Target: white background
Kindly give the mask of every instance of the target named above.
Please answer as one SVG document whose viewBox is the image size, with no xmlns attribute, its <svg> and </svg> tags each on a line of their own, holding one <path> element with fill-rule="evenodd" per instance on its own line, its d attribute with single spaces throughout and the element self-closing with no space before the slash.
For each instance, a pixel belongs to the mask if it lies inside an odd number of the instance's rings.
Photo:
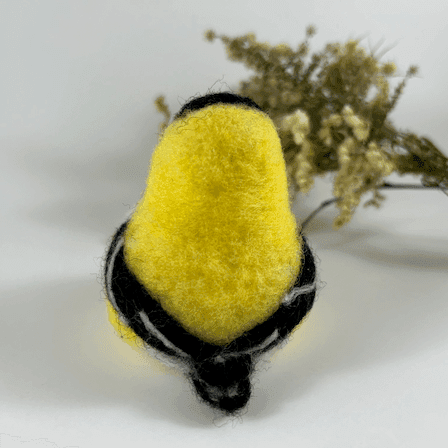
<svg viewBox="0 0 448 448">
<path fill-rule="evenodd" d="M 403 75 L 412 63 L 420 66 L 420 76 L 410 80 L 391 118 L 398 128 L 427 136 L 448 155 L 448 60 L 446 56 L 448 5 L 439 0 L 379 0 L 375 2 L 316 0 L 312 2 L 270 0 L 254 1 L 42 0 L 3 0 L 0 4 L 0 164 L 1 168 L 0 365 L 0 447 L 194 446 L 207 447 L 297 446 L 304 447 L 446 447 L 448 443 L 448 360 L 448 199 L 441 191 L 388 191 L 382 209 L 360 207 L 351 223 L 337 232 L 330 225 L 337 212 L 331 207 L 317 216 L 306 231 L 317 257 L 320 278 L 325 284 L 311 313 L 287 346 L 273 355 L 271 363 L 259 366 L 250 405 L 241 420 L 219 420 L 207 406 L 199 403 L 185 378 L 154 360 L 136 353 L 118 338 L 107 320 L 100 275 L 108 240 L 141 196 L 161 117 L 152 102 L 163 93 L 174 114 L 192 95 L 234 89 L 252 74 L 240 64 L 228 61 L 222 42 L 206 43 L 202 34 L 208 29 L 234 37 L 254 31 L 258 40 L 276 44 L 287 41 L 294 49 L 304 40 L 306 26 L 315 24 L 319 33 L 311 40 L 311 55 L 329 43 L 367 35 L 361 43 L 367 50 L 384 38 L 383 48 L 395 45 L 380 61 L 394 60 Z M 307 197 L 298 197 L 293 210 L 301 221 L 323 200 L 332 196 L 329 179 L 319 182 Z M 418 178 L 394 179 L 418 184 Z"/>
</svg>

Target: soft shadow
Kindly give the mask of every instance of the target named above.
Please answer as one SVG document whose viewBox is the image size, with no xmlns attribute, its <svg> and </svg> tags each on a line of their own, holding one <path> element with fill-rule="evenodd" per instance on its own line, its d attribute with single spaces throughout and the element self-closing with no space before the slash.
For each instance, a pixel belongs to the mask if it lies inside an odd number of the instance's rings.
<svg viewBox="0 0 448 448">
<path fill-rule="evenodd" d="M 274 413 L 276 409 L 311 393 L 316 384 L 327 376 L 346 372 L 357 372 L 377 366 L 392 364 L 435 348 L 443 341 L 448 340 L 448 302 L 446 298 L 448 290 L 448 241 L 435 238 L 402 235 L 374 227 L 357 229 L 349 228 L 333 231 L 331 219 L 318 218 L 309 226 L 307 236 L 317 260 L 319 278 L 323 281 L 316 302 L 307 319 L 300 326 L 286 346 L 275 355 L 272 364 L 263 364 L 256 383 L 249 416 L 264 416 Z"/>
<path fill-rule="evenodd" d="M 2 292 L 3 305 L 1 317 L 0 332 L 2 340 L 8 342 L 0 346 L 0 359 L 7 360 L 0 372 L 0 382 L 6 386 L 14 401 L 23 400 L 23 406 L 30 402 L 35 401 L 58 407 L 108 406 L 125 408 L 134 407 L 154 420 L 161 419 L 174 421 L 179 425 L 194 427 L 212 426 L 213 412 L 197 401 L 188 382 L 174 369 L 167 367 L 156 359 L 140 354 L 122 341 L 107 320 L 106 306 L 102 298 L 101 287 L 96 278 L 83 281 L 60 280 L 51 284 L 37 284 Z"/>
<path fill-rule="evenodd" d="M 35 401 L 62 407 L 108 406 L 131 407 L 153 419 L 171 420 L 181 426 L 200 427 L 215 425 L 216 414 L 204 404 L 198 402 L 190 384 L 181 374 L 147 355 L 136 352 L 117 336 L 107 319 L 100 283 L 94 278 L 78 281 L 63 280 L 48 284 L 37 284 L 3 292 L 3 311 L 1 316 L 0 334 L 7 343 L 0 346 L 0 358 L 9 361 L 0 372 L 2 382 L 14 396 L 14 400 Z M 289 343 L 275 354 L 272 364 L 260 363 L 254 379 L 254 392 L 244 418 L 264 418 L 289 402 L 310 393 L 326 376 L 345 371 L 359 371 L 374 365 L 382 365 L 427 349 L 447 337 L 448 311 L 446 298 L 436 292 L 423 296 L 422 292 L 431 286 L 431 276 L 412 281 L 413 273 L 403 277 L 391 287 L 382 285 L 397 275 L 393 270 L 384 277 L 386 270 L 377 271 L 373 266 L 370 275 L 349 285 L 350 270 L 360 263 L 356 256 L 342 255 L 342 268 L 335 268 L 334 252 L 325 251 L 320 255 L 319 269 L 328 286 L 319 292 L 319 298 L 309 317 L 298 329 Z M 407 282 L 409 289 L 398 295 L 393 288 L 404 288 Z M 369 271 L 367 266 L 358 266 L 359 271 Z M 315 250 L 317 244 L 310 240 Z"/>
</svg>

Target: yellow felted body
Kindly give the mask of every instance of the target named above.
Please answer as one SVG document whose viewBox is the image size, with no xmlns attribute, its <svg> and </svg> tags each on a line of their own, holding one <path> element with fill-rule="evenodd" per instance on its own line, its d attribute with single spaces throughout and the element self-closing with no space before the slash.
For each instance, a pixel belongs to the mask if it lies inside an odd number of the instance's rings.
<svg viewBox="0 0 448 448">
<path fill-rule="evenodd" d="M 138 204 L 125 233 L 125 259 L 128 267 L 166 311 L 178 321 L 188 332 L 209 343 L 224 345 L 265 320 L 277 309 L 285 293 L 292 287 L 300 269 L 302 241 L 289 202 L 286 172 L 280 141 L 274 124 L 265 113 L 245 106 L 218 103 L 189 113 L 173 122 L 162 135 L 153 155 L 145 193 Z"/>
</svg>

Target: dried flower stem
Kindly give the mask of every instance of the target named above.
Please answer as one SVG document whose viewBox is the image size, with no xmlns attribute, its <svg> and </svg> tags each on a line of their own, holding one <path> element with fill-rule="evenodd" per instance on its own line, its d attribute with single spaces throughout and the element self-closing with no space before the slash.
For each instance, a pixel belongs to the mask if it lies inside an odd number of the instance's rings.
<svg viewBox="0 0 448 448">
<path fill-rule="evenodd" d="M 440 189 L 444 194 L 448 196 L 448 193 L 442 188 L 438 186 L 430 186 L 407 184 L 395 184 L 385 183 L 377 188 L 384 189 Z M 319 207 L 312 212 L 303 222 L 301 225 L 302 231 L 306 227 L 309 222 L 322 210 L 328 206 L 336 202 L 341 200 L 341 198 L 332 198 L 322 202 Z"/>
</svg>

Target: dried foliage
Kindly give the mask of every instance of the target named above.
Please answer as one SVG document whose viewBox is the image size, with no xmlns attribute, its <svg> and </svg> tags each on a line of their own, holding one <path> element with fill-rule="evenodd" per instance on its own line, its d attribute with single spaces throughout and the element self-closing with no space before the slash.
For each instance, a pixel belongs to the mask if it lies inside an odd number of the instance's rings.
<svg viewBox="0 0 448 448">
<path fill-rule="evenodd" d="M 251 98 L 270 116 L 278 128 L 287 167 L 288 180 L 295 193 L 299 192 L 306 193 L 312 188 L 316 175 L 323 176 L 334 172 L 334 194 L 339 213 L 334 222 L 334 227 L 339 228 L 350 220 L 363 195 L 371 191 L 373 197 L 363 205 L 379 206 L 384 197 L 378 190 L 386 185 L 384 179 L 394 172 L 401 175 L 410 174 L 421 177 L 422 186 L 448 189 L 448 158 L 428 139 L 409 133 L 396 130 L 387 117 L 395 106 L 408 79 L 417 74 L 419 68 L 411 65 L 402 81 L 390 96 L 388 78 L 396 74 L 397 68 L 393 62 L 380 63 L 374 54 L 368 54 L 359 45 L 359 40 L 350 40 L 345 44 L 333 43 L 327 44 L 323 52 L 312 55 L 309 65 L 303 62 L 309 51 L 308 40 L 317 32 L 312 25 L 306 29 L 306 39 L 294 50 L 284 42 L 275 46 L 258 42 L 253 33 L 235 38 L 217 34 L 209 29 L 204 35 L 209 42 L 219 38 L 225 46 L 229 60 L 240 62 L 257 73 L 248 80 L 241 82 L 238 94 Z M 156 108 L 167 117 L 160 127 L 161 132 L 168 125 L 170 115 L 163 96 L 156 99 Z M 375 93 L 372 99 L 368 99 L 373 87 Z"/>
</svg>

